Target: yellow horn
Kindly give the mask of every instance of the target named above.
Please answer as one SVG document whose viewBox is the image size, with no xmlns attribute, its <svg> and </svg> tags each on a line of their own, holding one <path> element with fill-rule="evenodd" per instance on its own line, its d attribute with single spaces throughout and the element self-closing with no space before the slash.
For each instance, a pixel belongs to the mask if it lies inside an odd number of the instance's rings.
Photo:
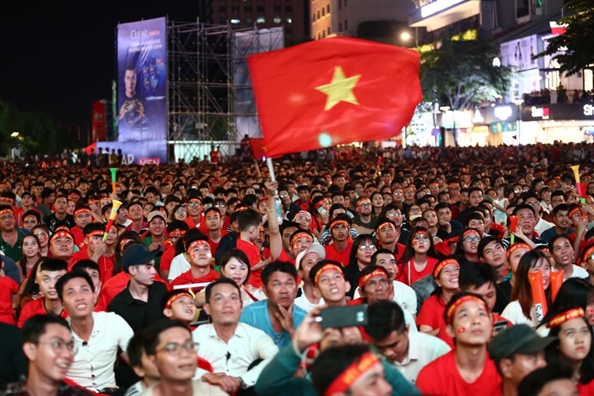
<svg viewBox="0 0 594 396">
<path fill-rule="evenodd" d="M 116 199 L 112 200 L 112 208 L 108 222 L 106 226 L 105 232 L 103 238 L 103 242 L 107 238 L 110 230 L 117 216 L 118 211 L 122 204 L 122 202 Z"/>
<path fill-rule="evenodd" d="M 580 183 L 580 178 L 579 169 L 580 165 L 573 165 L 575 166 L 571 166 L 571 168 L 573 171 L 575 177 L 576 183 Z"/>
</svg>

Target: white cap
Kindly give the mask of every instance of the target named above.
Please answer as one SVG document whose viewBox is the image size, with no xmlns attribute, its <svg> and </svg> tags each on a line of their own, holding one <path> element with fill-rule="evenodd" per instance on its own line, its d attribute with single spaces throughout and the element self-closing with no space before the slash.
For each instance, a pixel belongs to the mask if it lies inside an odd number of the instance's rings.
<svg viewBox="0 0 594 396">
<path fill-rule="evenodd" d="M 297 270 L 299 270 L 301 266 L 301 261 L 305 255 L 309 254 L 310 253 L 317 253 L 323 261 L 325 259 L 326 253 L 324 248 L 321 244 L 317 243 L 312 243 L 312 245 L 306 250 L 298 254 L 296 258 L 296 264 Z"/>
</svg>

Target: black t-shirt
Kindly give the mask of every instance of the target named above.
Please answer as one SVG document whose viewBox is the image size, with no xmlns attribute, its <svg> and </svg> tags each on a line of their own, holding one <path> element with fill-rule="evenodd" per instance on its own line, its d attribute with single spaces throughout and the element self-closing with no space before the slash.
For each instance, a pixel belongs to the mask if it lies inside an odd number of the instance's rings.
<svg viewBox="0 0 594 396">
<path fill-rule="evenodd" d="M 496 285 L 496 303 L 493 312 L 500 314 L 505 308 L 509 304 L 511 297 L 512 288 L 511 281 L 507 280 Z"/>
<path fill-rule="evenodd" d="M 143 329 L 165 318 L 162 307 L 163 300 L 167 292 L 167 287 L 161 282 L 156 282 L 148 287 L 148 302 L 135 299 L 131 294 L 128 286 L 109 303 L 107 311 L 116 313 L 126 320 L 126 321 L 135 332 Z"/>
</svg>

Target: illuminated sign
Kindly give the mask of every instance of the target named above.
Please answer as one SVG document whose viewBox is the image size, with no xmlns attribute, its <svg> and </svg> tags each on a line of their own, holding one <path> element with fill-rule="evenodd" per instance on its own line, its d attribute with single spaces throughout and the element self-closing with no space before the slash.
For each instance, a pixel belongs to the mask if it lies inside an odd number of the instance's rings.
<svg viewBox="0 0 594 396">
<path fill-rule="evenodd" d="M 480 123 L 484 122 L 484 119 L 479 109 L 476 109 L 473 119 L 472 118 L 473 123 Z"/>
<path fill-rule="evenodd" d="M 545 120 L 549 119 L 550 113 L 550 108 L 546 107 L 537 107 L 533 106 L 531 109 L 531 116 L 535 118 L 541 118 Z"/>
<path fill-rule="evenodd" d="M 586 116 L 594 116 L 594 106 L 589 104 L 585 104 L 583 107 L 583 114 Z"/>
<path fill-rule="evenodd" d="M 437 0 L 421 8 L 421 14 L 422 18 L 425 18 L 442 11 L 452 6 L 464 1 L 466 0 Z"/>
<path fill-rule="evenodd" d="M 496 106 L 494 110 L 494 114 L 496 118 L 502 121 L 505 121 L 509 119 L 512 115 L 513 111 L 511 107 L 509 106 Z"/>
</svg>

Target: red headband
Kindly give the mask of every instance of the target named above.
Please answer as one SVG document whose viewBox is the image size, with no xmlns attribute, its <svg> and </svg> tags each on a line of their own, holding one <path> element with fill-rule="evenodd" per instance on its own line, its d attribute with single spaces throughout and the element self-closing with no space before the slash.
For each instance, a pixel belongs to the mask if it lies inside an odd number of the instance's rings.
<svg viewBox="0 0 594 396">
<path fill-rule="evenodd" d="M 572 209 L 569 213 L 569 218 L 571 218 L 576 214 L 581 212 L 581 209 L 578 207 L 576 207 Z"/>
<path fill-rule="evenodd" d="M 338 393 L 342 393 L 349 389 L 357 379 L 361 377 L 366 372 L 380 362 L 378 358 L 370 352 L 367 352 L 345 369 L 329 386 L 323 396 L 330 396 Z"/>
<path fill-rule="evenodd" d="M 342 270 L 338 265 L 329 263 L 324 265 L 323 265 L 320 270 L 316 273 L 314 280 L 314 286 L 317 286 L 319 279 L 324 272 L 332 271 L 336 271 L 341 273 L 342 274 L 343 274 Z"/>
<path fill-rule="evenodd" d="M 531 250 L 531 247 L 528 245 L 524 243 L 517 243 L 512 245 L 511 245 L 508 250 L 506 255 L 506 259 L 510 259 L 509 258 L 514 251 L 520 248 L 525 248 L 523 249 Z"/>
<path fill-rule="evenodd" d="M 187 249 L 188 253 L 190 251 L 197 246 L 201 245 L 205 245 L 210 246 L 207 241 L 201 240 L 197 240 L 192 242 L 191 242 Z"/>
<path fill-rule="evenodd" d="M 388 279 L 388 277 L 385 271 L 378 268 L 379 269 L 376 269 L 370 273 L 360 278 L 358 282 L 358 287 L 363 288 L 368 281 L 372 278 L 376 276 L 380 276 L 385 278 Z"/>
<path fill-rule="evenodd" d="M 133 240 L 129 238 L 123 238 L 120 242 L 119 246 L 120 250 L 120 252 L 121 252 L 125 244 L 126 244 L 131 241 Z"/>
<path fill-rule="evenodd" d="M 13 213 L 12 209 L 3 209 L 5 210 L 0 210 L 0 216 L 5 215 L 3 214 L 9 213 L 13 215 L 14 218 L 14 211 Z"/>
<path fill-rule="evenodd" d="M 315 208 L 316 210 L 322 206 L 323 206 L 325 202 L 326 204 L 326 199 L 321 199 L 321 200 L 317 202 L 314 206 L 314 210 Z"/>
<path fill-rule="evenodd" d="M 190 297 L 191 300 L 194 300 L 193 299 L 192 295 L 188 292 L 183 292 L 173 296 L 168 299 L 165 305 L 165 309 L 170 309 L 173 303 L 178 299 L 185 296 Z"/>
<path fill-rule="evenodd" d="M 96 236 L 103 237 L 103 236 L 105 233 L 104 231 L 98 230 L 93 230 L 85 235 L 85 237 L 92 237 Z"/>
<path fill-rule="evenodd" d="M 359 206 L 363 204 L 364 203 L 370 203 L 371 205 L 371 200 L 368 198 L 362 198 L 357 204 L 357 206 Z"/>
<path fill-rule="evenodd" d="M 433 275 L 436 280 L 439 276 L 442 270 L 448 265 L 454 264 L 459 267 L 460 266 L 458 262 L 454 259 L 453 258 L 449 258 L 442 261 L 437 264 L 434 269 L 433 274 Z"/>
<path fill-rule="evenodd" d="M 594 253 L 594 245 L 585 250 L 582 256 L 582 261 L 584 261 L 584 262 L 588 260 L 588 257 L 592 256 Z"/>
<path fill-rule="evenodd" d="M 86 213 L 91 214 L 91 210 L 87 208 L 79 208 L 74 211 L 74 215 L 75 217 L 82 213 Z"/>
<path fill-rule="evenodd" d="M 473 233 L 479 234 L 479 238 L 480 237 L 480 233 L 477 230 L 473 229 L 467 229 L 467 230 L 463 232 L 462 237 L 463 240 L 468 234 Z"/>
<path fill-rule="evenodd" d="M 584 317 L 584 310 L 581 308 L 576 308 L 569 310 L 555 316 L 550 319 L 547 325 L 548 328 L 552 328 L 557 327 L 573 319 Z"/>
<path fill-rule="evenodd" d="M 170 232 L 169 234 L 170 238 L 172 236 L 176 237 L 174 236 L 180 237 L 184 235 L 186 231 L 184 230 L 177 229 Z"/>
<path fill-rule="evenodd" d="M 71 240 L 73 240 L 73 238 L 70 232 L 66 231 L 58 231 L 54 233 L 50 239 L 50 243 L 55 239 L 62 237 L 66 237 L 70 239 Z"/>
<path fill-rule="evenodd" d="M 483 300 L 478 297 L 471 295 L 467 295 L 460 298 L 453 303 L 449 308 L 447 312 L 447 324 L 452 324 L 452 320 L 454 315 L 456 311 L 463 303 L 471 301 L 475 301 L 479 303 L 484 306 L 485 309 L 488 313 L 488 308 L 486 304 Z"/>
<path fill-rule="evenodd" d="M 394 229 L 395 231 L 395 226 L 391 222 L 385 221 L 381 223 L 376 227 L 376 232 L 380 230 L 382 226 L 387 225 L 388 225 Z"/>
<path fill-rule="evenodd" d="M 343 225 L 348 228 L 349 228 L 349 225 L 347 221 L 346 220 L 338 219 L 337 220 L 333 220 L 330 224 L 330 227 L 328 228 L 332 229 L 337 226 L 339 225 Z"/>
<path fill-rule="evenodd" d="M 291 238 L 290 244 L 293 245 L 297 239 L 298 239 L 305 236 L 313 242 L 313 238 L 312 237 L 308 232 L 302 231 L 300 232 L 299 232 Z"/>
</svg>

